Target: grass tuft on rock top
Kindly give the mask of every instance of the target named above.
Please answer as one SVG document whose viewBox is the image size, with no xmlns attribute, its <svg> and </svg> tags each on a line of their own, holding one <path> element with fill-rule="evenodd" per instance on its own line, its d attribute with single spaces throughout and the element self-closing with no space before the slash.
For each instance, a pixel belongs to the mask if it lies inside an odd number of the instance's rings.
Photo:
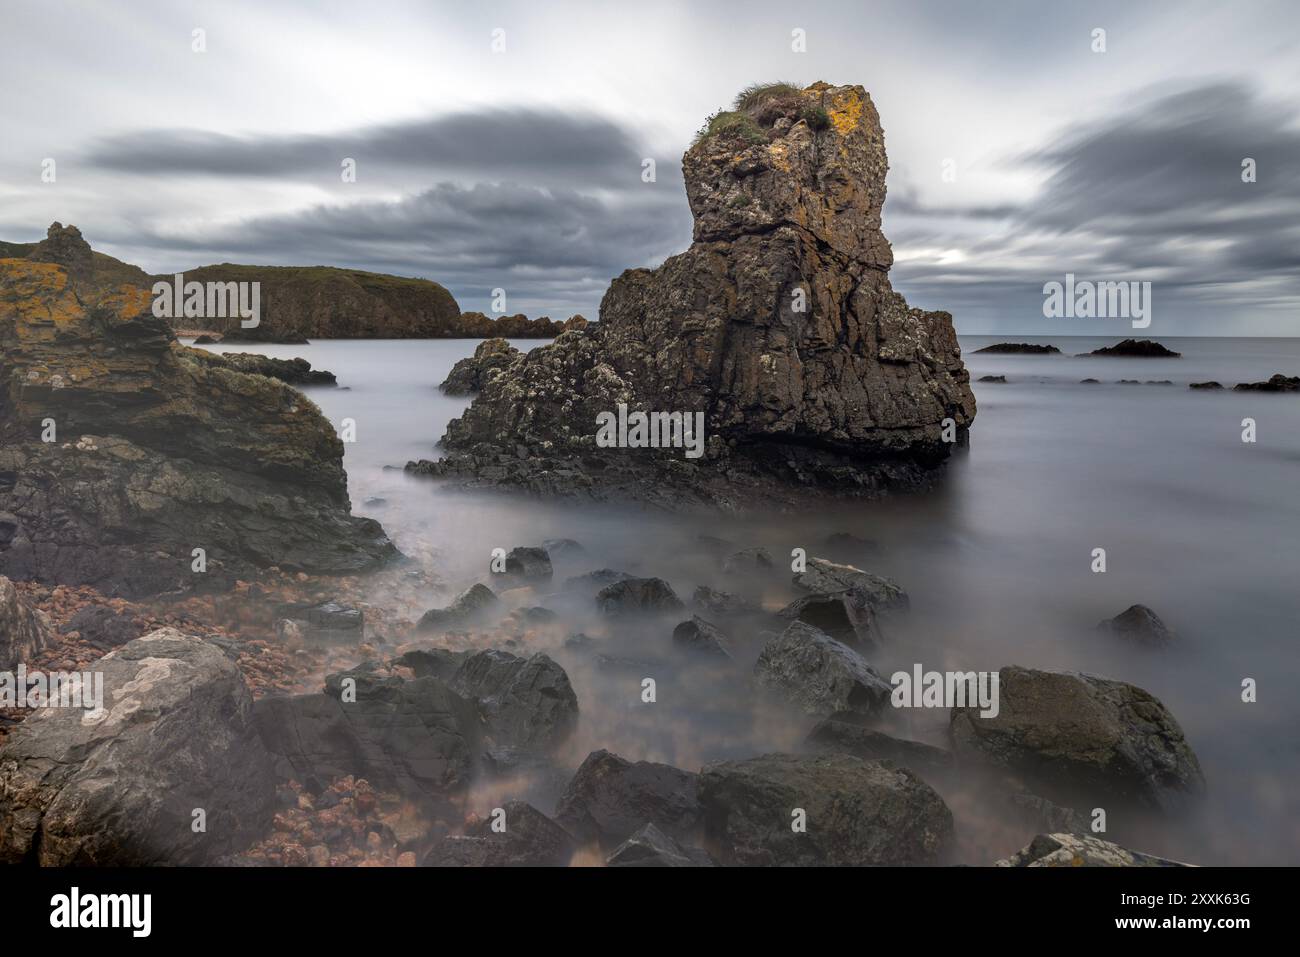
<svg viewBox="0 0 1300 957">
<path fill-rule="evenodd" d="M 745 113 L 736 111 L 719 111 L 708 118 L 705 125 L 697 134 L 695 142 L 715 137 L 735 137 L 752 144 L 766 142 L 767 137 L 752 117 Z"/>
<path fill-rule="evenodd" d="M 741 91 L 737 96 L 734 102 L 734 110 L 742 112 L 752 112 L 756 110 L 769 100 L 799 95 L 802 89 L 794 84 L 786 82 L 775 82 L 763 84 L 752 84 Z"/>
</svg>

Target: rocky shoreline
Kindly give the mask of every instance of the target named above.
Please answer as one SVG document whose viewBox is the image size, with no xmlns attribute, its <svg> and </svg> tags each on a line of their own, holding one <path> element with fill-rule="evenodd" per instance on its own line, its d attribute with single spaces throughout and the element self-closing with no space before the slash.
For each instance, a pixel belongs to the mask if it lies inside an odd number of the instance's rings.
<svg viewBox="0 0 1300 957">
<path fill-rule="evenodd" d="M 550 553 L 532 545 L 506 579 L 474 586 L 504 598 L 426 627 L 357 598 L 374 590 L 374 577 L 339 580 L 271 572 L 268 584 L 240 584 L 236 596 L 130 603 L 83 589 L 0 582 L 0 620 L 28 620 L 29 665 L 101 672 L 106 684 L 104 718 L 87 723 L 78 711 L 14 713 L 0 728 L 0 860 L 62 864 L 553 866 L 600 862 L 612 866 L 929 866 L 954 863 L 961 833 L 949 800 L 968 801 L 967 782 L 988 781 L 985 799 L 1024 850 L 984 864 L 1007 866 L 1147 866 L 1173 863 L 1102 838 L 1087 827 L 1087 808 L 1138 806 L 1165 817 L 1183 813 L 1206 789 L 1199 765 L 1176 721 L 1158 700 L 1136 686 L 1095 676 L 1003 668 L 1001 712 L 992 718 L 955 706 L 944 746 L 911 740 L 895 725 L 888 684 L 866 663 L 882 627 L 861 622 L 907 613 L 907 597 L 897 582 L 817 558 L 789 582 L 796 592 L 838 608 L 839 619 L 804 602 L 779 612 L 711 594 L 709 618 L 692 618 L 666 584 L 624 576 L 592 593 L 555 592 Z M 567 672 L 599 664 L 607 637 L 575 642 L 539 606 L 564 607 L 563 593 L 601 609 L 612 626 L 648 628 L 677 667 L 739 677 L 750 667 L 754 708 L 776 701 L 809 728 L 804 747 L 682 768 L 596 749 L 575 764 L 570 742 L 587 709 Z M 727 644 L 726 656 L 679 640 L 673 625 L 686 617 Z M 224 824 L 208 838 L 188 827 L 196 806 Z M 751 587 L 782 573 L 760 564 L 742 579 Z M 149 696 L 148 720 L 122 721 L 143 694 Z M 578 553 L 555 560 L 560 569 L 584 568 Z M 752 632 L 754 621 L 769 621 L 777 630 Z"/>
</svg>

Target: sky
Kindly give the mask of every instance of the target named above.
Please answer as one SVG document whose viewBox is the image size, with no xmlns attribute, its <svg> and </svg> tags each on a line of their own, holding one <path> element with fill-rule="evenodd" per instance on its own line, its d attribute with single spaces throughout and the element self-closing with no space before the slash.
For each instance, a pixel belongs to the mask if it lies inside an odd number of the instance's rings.
<svg viewBox="0 0 1300 957">
<path fill-rule="evenodd" d="M 578 311 L 593 319 L 609 280 L 627 268 L 656 265 L 690 244 L 691 224 L 679 158 L 706 117 L 754 81 L 859 83 L 870 92 L 882 119 L 890 162 L 884 229 L 894 248 L 893 284 L 914 306 L 950 311 L 960 333 L 1008 335 L 1132 334 L 1127 320 L 1043 317 L 1044 284 L 1065 279 L 1152 283 L 1150 335 L 1297 335 L 1300 325 L 1300 3 L 1284 2 L 862 2 L 388 2 L 0 0 L 0 58 L 7 80 L 0 106 L 0 240 L 36 241 L 52 221 L 76 224 L 94 247 L 156 273 L 216 262 L 343 266 L 429 278 L 448 286 L 465 310 L 490 311 L 493 289 L 505 289 L 507 311 L 563 318 Z M 344 182 L 342 160 L 355 159 L 355 182 Z M 655 182 L 641 179 L 646 158 L 655 159 Z M 1254 182 L 1242 181 L 1245 161 L 1254 160 Z"/>
</svg>

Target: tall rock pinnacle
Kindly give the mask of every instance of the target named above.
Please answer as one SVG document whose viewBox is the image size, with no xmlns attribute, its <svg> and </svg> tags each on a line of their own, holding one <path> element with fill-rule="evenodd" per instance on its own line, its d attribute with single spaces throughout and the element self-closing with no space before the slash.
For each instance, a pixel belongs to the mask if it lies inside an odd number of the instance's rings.
<svg viewBox="0 0 1300 957">
<path fill-rule="evenodd" d="M 475 484 L 520 485 L 541 493 L 588 492 L 600 497 L 630 497 L 675 506 L 706 503 L 730 508 L 756 500 L 797 501 L 813 490 L 865 494 L 917 483 L 945 459 L 974 417 L 976 407 L 949 313 L 914 310 L 889 285 L 892 251 L 880 228 L 887 163 L 879 117 L 864 88 L 817 83 L 803 90 L 777 85 L 745 92 L 732 112 L 715 114 L 683 158 L 687 197 L 694 217 L 694 243 L 655 270 L 632 269 L 614 280 L 602 301 L 598 326 L 570 333 L 515 360 L 446 431 L 446 460 L 409 466 L 414 471 L 471 476 Z M 622 403 L 631 411 L 704 413 L 706 452 L 691 460 L 680 449 L 609 447 L 597 442 L 597 417 Z"/>
</svg>

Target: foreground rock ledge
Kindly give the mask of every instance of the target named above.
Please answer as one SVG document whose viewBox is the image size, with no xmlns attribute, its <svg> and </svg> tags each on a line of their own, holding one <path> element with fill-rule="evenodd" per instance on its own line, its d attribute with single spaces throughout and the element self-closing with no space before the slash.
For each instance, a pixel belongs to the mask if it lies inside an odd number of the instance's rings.
<svg viewBox="0 0 1300 957">
<path fill-rule="evenodd" d="M 148 292 L 126 285 L 86 306 L 61 265 L 0 259 L 0 575 L 68 585 L 86 584 L 129 597 L 221 584 L 268 566 L 326 574 L 360 572 L 397 555 L 378 523 L 351 515 L 342 461 L 343 444 L 311 400 L 279 381 L 235 371 L 221 357 L 179 345 L 165 321 L 151 316 Z M 206 573 L 192 571 L 195 548 L 205 549 Z"/>
<path fill-rule="evenodd" d="M 599 325 L 562 334 L 554 343 L 514 358 L 496 377 L 486 377 L 476 402 L 447 428 L 445 460 L 408 465 L 416 473 L 457 476 L 469 485 L 522 487 L 535 493 L 635 499 L 670 508 L 743 506 L 754 501 L 794 504 L 815 489 L 864 494 L 921 483 L 951 452 L 942 423 L 952 419 L 952 439 L 961 440 L 976 411 L 950 314 L 912 309 L 888 282 L 893 253 L 879 226 L 887 165 L 879 117 L 863 87 L 818 85 L 780 92 L 741 112 L 744 121 L 700 138 L 683 157 L 687 195 L 695 220 L 693 245 L 655 270 L 631 269 L 613 281 L 601 304 Z M 703 413 L 707 443 L 702 457 L 686 458 L 682 448 L 603 448 L 596 445 L 597 415 L 616 411 L 621 402 L 631 411 Z"/>
</svg>

